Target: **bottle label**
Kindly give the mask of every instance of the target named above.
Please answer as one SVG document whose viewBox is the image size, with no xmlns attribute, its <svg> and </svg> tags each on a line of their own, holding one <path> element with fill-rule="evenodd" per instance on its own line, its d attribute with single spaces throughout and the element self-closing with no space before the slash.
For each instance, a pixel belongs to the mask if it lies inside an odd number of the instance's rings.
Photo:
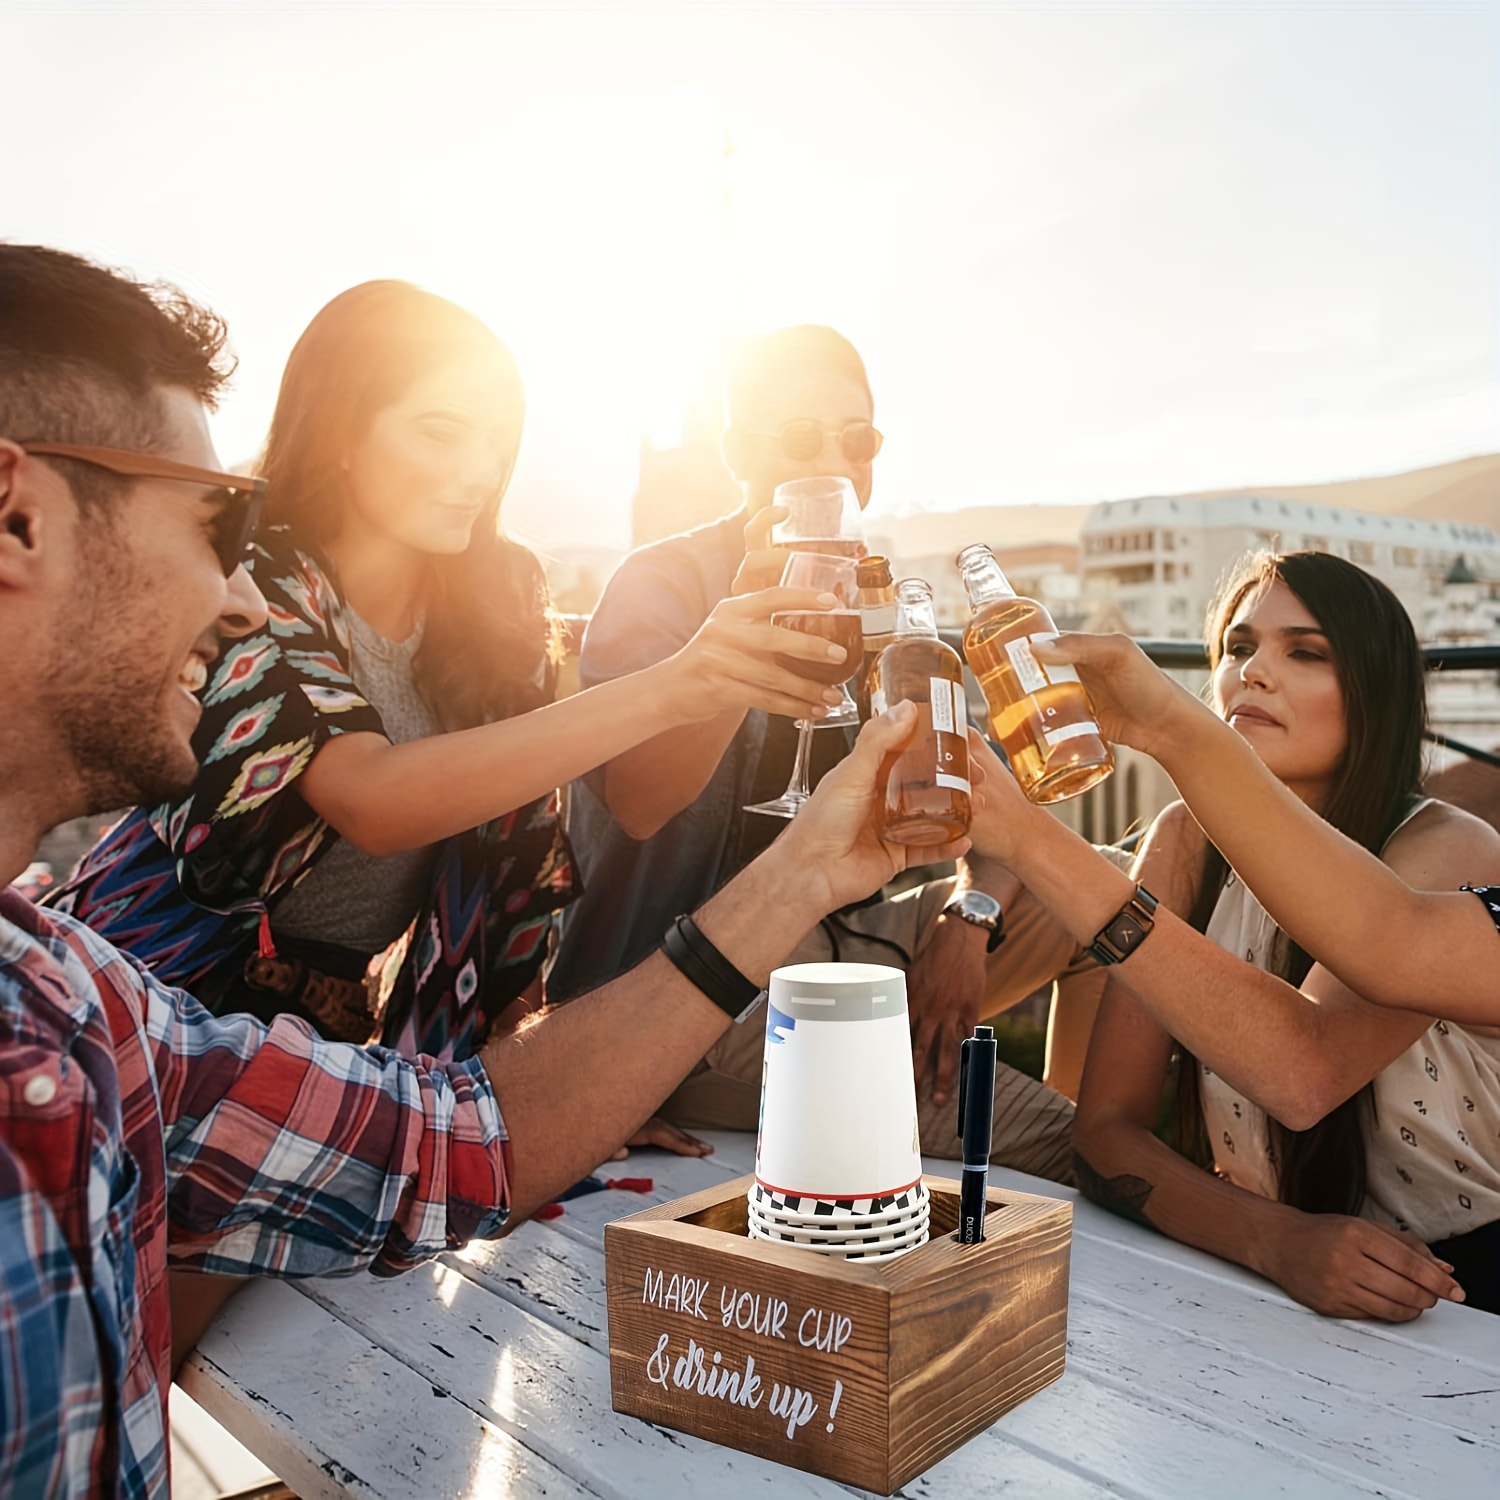
<svg viewBox="0 0 1500 1500">
<path fill-rule="evenodd" d="M 928 680 L 933 728 L 940 733 L 956 733 L 960 723 L 967 721 L 962 699 L 961 685 L 953 683 L 943 677 L 933 677 Z"/>
<path fill-rule="evenodd" d="M 936 786 L 971 793 L 968 770 L 967 714 L 962 685 L 940 677 L 931 677 L 929 681 L 929 699 L 936 744 L 937 762 L 935 769 Z"/>
<path fill-rule="evenodd" d="M 867 636 L 889 635 L 894 632 L 896 621 L 896 604 L 891 603 L 860 608 L 862 632 Z"/>
<path fill-rule="evenodd" d="M 1057 641 L 1058 635 L 1054 632 L 1041 632 L 1028 637 L 1017 639 L 1006 643 L 1006 652 L 1023 689 L 1027 694 L 1034 694 L 1049 685 L 1080 682 L 1078 674 L 1070 664 L 1060 664 L 1044 667 L 1036 659 L 1032 651 L 1033 644 L 1044 645 Z"/>
<path fill-rule="evenodd" d="M 1097 724 L 1091 721 L 1081 721 L 1061 727 L 1055 730 L 1044 728 L 1043 735 L 1049 746 L 1055 746 L 1066 741 L 1088 735 L 1099 736 L 1100 732 Z"/>
</svg>

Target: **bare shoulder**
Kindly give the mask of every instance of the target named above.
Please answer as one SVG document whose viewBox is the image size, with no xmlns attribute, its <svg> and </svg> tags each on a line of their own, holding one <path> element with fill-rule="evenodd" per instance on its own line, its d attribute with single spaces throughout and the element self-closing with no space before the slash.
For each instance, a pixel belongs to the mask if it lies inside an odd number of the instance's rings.
<svg viewBox="0 0 1500 1500">
<path fill-rule="evenodd" d="M 1168 805 L 1150 825 L 1139 851 L 1131 874 L 1180 916 L 1190 912 L 1195 902 L 1209 842 L 1185 803 L 1179 800 Z"/>
<path fill-rule="evenodd" d="M 1485 820 L 1445 802 L 1434 800 L 1417 813 L 1392 836 L 1383 854 L 1383 861 L 1417 889 L 1450 890 L 1463 883 L 1482 884 L 1500 882 L 1500 833 Z"/>
<path fill-rule="evenodd" d="M 1168 804 L 1151 823 L 1142 841 L 1141 852 L 1152 851 L 1175 858 L 1200 861 L 1208 846 L 1206 837 L 1184 801 L 1179 799 Z"/>
</svg>

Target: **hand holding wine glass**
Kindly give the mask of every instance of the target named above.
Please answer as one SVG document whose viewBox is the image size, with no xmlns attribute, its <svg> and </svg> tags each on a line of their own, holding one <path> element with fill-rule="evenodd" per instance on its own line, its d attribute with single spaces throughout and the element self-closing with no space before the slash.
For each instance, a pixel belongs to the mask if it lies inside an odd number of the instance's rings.
<svg viewBox="0 0 1500 1500">
<path fill-rule="evenodd" d="M 788 556 L 782 579 L 782 588 L 814 590 L 837 598 L 839 604 L 831 609 L 782 611 L 772 615 L 772 624 L 786 630 L 821 637 L 844 650 L 841 661 L 821 660 L 805 654 L 794 657 L 777 654 L 778 663 L 797 674 L 839 688 L 840 702 L 819 720 L 822 725 L 857 725 L 859 712 L 847 689 L 847 682 L 856 674 L 862 661 L 863 643 L 858 601 L 857 566 L 855 558 L 798 550 Z M 804 717 L 798 719 L 798 746 L 790 783 L 782 796 L 770 802 L 751 805 L 745 810 L 792 818 L 809 797 L 809 771 L 814 720 Z"/>
<path fill-rule="evenodd" d="M 831 647 L 842 644 L 822 630 L 793 627 L 796 632 L 777 627 L 781 616 L 815 619 L 841 599 L 820 586 L 793 588 L 778 587 L 721 601 L 691 640 L 673 656 L 649 671 L 669 679 L 676 713 L 683 722 L 700 722 L 727 711 L 743 712 L 747 707 L 798 718 L 822 718 L 842 705 L 842 696 L 832 686 L 833 677 L 850 669 Z"/>
</svg>

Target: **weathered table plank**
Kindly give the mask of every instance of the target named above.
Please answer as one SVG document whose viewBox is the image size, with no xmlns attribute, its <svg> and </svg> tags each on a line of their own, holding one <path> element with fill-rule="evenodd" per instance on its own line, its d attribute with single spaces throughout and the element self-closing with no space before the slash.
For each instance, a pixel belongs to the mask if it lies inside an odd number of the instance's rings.
<svg viewBox="0 0 1500 1500">
<path fill-rule="evenodd" d="M 611 1408 L 608 1358 L 498 1297 L 449 1266 L 437 1264 L 374 1285 L 343 1279 L 303 1284 L 305 1295 L 435 1384 L 464 1390 L 465 1403 L 598 1495 L 668 1494 L 672 1474 L 727 1495 L 827 1496 L 827 1483 L 760 1459 L 616 1414 Z"/>
<path fill-rule="evenodd" d="M 444 1496 L 582 1497 L 590 1493 L 504 1432 L 307 1299 L 290 1283 L 265 1281 L 243 1289 L 211 1327 L 178 1379 L 184 1390 L 306 1500 L 334 1500 L 346 1496 L 381 1500 L 398 1495 L 431 1500 Z M 376 1278 L 360 1278 L 354 1285 L 379 1286 Z"/>
<path fill-rule="evenodd" d="M 1446 1304 L 1403 1327 L 1319 1319 L 1258 1277 L 1109 1215 L 1057 1185 L 996 1169 L 994 1183 L 1075 1201 L 1069 1368 L 1064 1377 L 903 1490 L 908 1497 L 1005 1493 L 1073 1500 L 1201 1494 L 1323 1496 L 1500 1494 L 1500 1320 Z M 476 1450 L 498 1466 L 498 1492 L 663 1496 L 758 1493 L 833 1497 L 849 1493 L 836 1485 L 613 1414 L 608 1385 L 602 1230 L 610 1219 L 714 1185 L 753 1167 L 754 1137 L 715 1133 L 716 1155 L 692 1160 L 647 1151 L 600 1174 L 652 1175 L 656 1191 L 643 1197 L 610 1190 L 570 1201 L 561 1219 L 522 1227 L 506 1241 L 473 1246 L 397 1282 L 358 1278 L 243 1293 L 203 1342 L 189 1389 L 213 1385 L 210 1409 L 294 1483 L 290 1463 L 325 1486 L 306 1493 L 419 1498 L 488 1492 L 461 1459 Z M 276 1384 L 275 1414 L 250 1420 L 276 1457 L 227 1417 L 265 1400 L 254 1380 L 296 1370 L 295 1391 Z M 412 1443 L 431 1448 L 433 1390 L 445 1391 L 443 1437 L 419 1483 L 403 1465 Z M 278 1300 L 275 1326 L 246 1301 L 266 1291 L 301 1304 L 292 1328 Z M 360 1480 L 341 1488 L 326 1468 L 359 1454 Z M 380 1409 L 374 1395 L 400 1387 L 398 1403 Z M 931 1161 L 928 1171 L 953 1177 L 957 1164 Z M 234 1347 L 213 1343 L 232 1330 Z"/>
</svg>

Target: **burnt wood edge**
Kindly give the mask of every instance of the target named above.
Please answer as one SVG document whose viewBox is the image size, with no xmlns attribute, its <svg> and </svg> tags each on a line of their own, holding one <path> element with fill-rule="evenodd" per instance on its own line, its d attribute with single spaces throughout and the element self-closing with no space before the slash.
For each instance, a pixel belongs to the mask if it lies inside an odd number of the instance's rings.
<svg viewBox="0 0 1500 1500">
<path fill-rule="evenodd" d="M 746 1193 L 755 1177 L 747 1175 L 611 1222 L 605 1226 L 606 1251 L 611 1240 L 622 1235 L 649 1237 L 678 1247 L 700 1245 L 736 1258 L 860 1287 L 902 1291 L 937 1274 L 970 1269 L 1010 1256 L 1010 1236 L 1046 1226 L 1070 1239 L 1073 1210 L 1072 1202 L 991 1187 L 986 1195 L 991 1206 L 985 1221 L 987 1239 L 979 1245 L 959 1246 L 955 1231 L 936 1236 L 917 1249 L 892 1261 L 869 1265 L 824 1256 L 814 1272 L 805 1251 L 686 1221 Z M 951 1179 L 923 1175 L 929 1193 L 957 1196 L 960 1184 Z"/>
</svg>

